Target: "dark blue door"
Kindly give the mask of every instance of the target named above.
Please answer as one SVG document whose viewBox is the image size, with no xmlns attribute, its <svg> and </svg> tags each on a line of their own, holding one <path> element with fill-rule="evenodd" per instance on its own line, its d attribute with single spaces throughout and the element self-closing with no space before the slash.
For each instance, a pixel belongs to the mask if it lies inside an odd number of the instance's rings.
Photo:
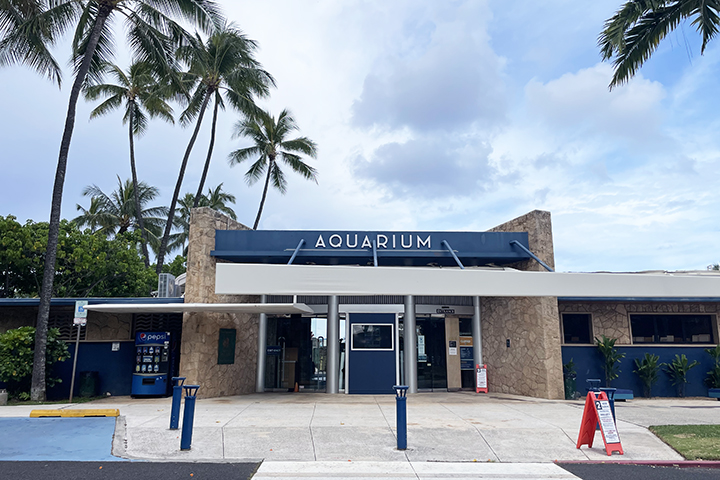
<svg viewBox="0 0 720 480">
<path fill-rule="evenodd" d="M 396 363 L 395 352 L 397 341 L 395 334 L 395 314 L 351 314 L 349 316 L 350 327 L 349 350 L 349 393 L 356 394 L 394 394 L 393 388 L 396 378 Z"/>
</svg>

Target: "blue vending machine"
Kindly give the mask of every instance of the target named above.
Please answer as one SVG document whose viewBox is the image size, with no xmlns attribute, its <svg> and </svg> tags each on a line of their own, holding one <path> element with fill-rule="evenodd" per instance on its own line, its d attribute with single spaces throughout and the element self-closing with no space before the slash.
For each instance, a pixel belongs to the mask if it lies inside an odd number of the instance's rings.
<svg viewBox="0 0 720 480">
<path fill-rule="evenodd" d="M 147 396 L 166 395 L 168 388 L 168 376 L 170 365 L 170 332 L 136 332 L 136 363 L 134 367 L 131 396 Z"/>
</svg>

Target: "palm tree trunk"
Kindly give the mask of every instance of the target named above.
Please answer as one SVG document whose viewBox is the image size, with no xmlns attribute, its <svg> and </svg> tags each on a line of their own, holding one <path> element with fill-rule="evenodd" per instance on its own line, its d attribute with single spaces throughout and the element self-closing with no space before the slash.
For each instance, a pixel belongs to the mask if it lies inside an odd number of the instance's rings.
<svg viewBox="0 0 720 480">
<path fill-rule="evenodd" d="M 77 103 L 81 89 L 91 65 L 91 61 L 98 43 L 101 32 L 108 17 L 114 7 L 110 5 L 100 4 L 97 17 L 86 50 L 84 57 L 73 84 L 70 96 L 53 189 L 47 248 L 45 258 L 43 277 L 36 327 L 32 378 L 31 383 L 31 399 L 37 402 L 44 401 L 46 396 L 46 354 L 48 321 L 55 271 L 59 232 L 62 196 L 67 165 L 67 159 L 74 126 Z"/>
<path fill-rule="evenodd" d="M 264 206 L 268 190 L 271 173 L 274 166 L 274 158 L 270 157 L 266 179 L 260 204 L 257 216 L 254 223 L 253 230 L 257 230 L 257 229 Z"/>
<path fill-rule="evenodd" d="M 216 98 L 211 129 L 211 136 L 206 161 L 197 192 L 193 204 L 193 208 L 197 207 L 201 198 L 208 171 L 214 146 L 217 120 L 219 105 L 218 99 Z"/>
<path fill-rule="evenodd" d="M 157 260 L 156 273 L 159 274 L 162 272 L 162 267 L 166 248 L 168 244 L 170 232 L 173 224 L 175 210 L 188 160 L 197 137 L 210 96 L 209 94 L 206 94 L 201 107 L 197 123 L 186 150 L 181 166 L 173 197 L 171 203 L 167 221 L 160 247 L 158 253 Z"/>
<path fill-rule="evenodd" d="M 130 159 L 133 187 L 133 193 L 137 220 L 141 231 L 141 235 L 142 239 L 141 244 L 145 267 L 149 267 L 149 254 L 147 246 L 147 235 L 144 226 L 144 221 L 142 217 L 142 212 L 139 198 L 138 183 L 136 169 L 134 150 L 134 136 L 133 132 L 134 114 L 134 100 L 130 108 L 129 129 Z"/>
</svg>

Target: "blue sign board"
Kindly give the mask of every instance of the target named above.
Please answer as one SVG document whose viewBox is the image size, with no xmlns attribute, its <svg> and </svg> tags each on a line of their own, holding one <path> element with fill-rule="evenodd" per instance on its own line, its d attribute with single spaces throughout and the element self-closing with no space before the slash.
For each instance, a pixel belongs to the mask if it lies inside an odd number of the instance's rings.
<svg viewBox="0 0 720 480">
<path fill-rule="evenodd" d="M 162 345 L 163 344 L 170 341 L 170 332 L 136 332 L 136 345 L 153 344 L 153 345 L 158 344 Z"/>
<path fill-rule="evenodd" d="M 345 264 L 372 265 L 376 254 L 380 266 L 457 266 L 449 247 L 465 266 L 510 264 L 531 257 L 514 243 L 518 243 L 528 248 L 528 234 L 524 232 L 435 232 L 419 231 L 399 232 L 377 231 L 285 231 L 263 230 L 217 230 L 212 256 L 236 263 L 286 263 L 297 249 L 297 255 L 293 263 L 302 264 Z"/>
<path fill-rule="evenodd" d="M 280 356 L 282 352 L 282 347 L 280 346 L 267 346 L 266 349 L 266 354 L 270 356 Z"/>
</svg>

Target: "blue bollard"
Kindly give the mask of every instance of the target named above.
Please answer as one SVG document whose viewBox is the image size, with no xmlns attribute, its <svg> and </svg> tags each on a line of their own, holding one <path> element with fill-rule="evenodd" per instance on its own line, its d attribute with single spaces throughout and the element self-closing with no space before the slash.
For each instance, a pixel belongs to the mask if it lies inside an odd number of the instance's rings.
<svg viewBox="0 0 720 480">
<path fill-rule="evenodd" d="M 186 378 L 184 377 L 172 377 L 173 387 L 172 406 L 171 410 L 170 425 L 170 430 L 177 430 L 179 425 L 180 409 L 181 402 L 182 396 L 182 390 L 184 382 Z"/>
<path fill-rule="evenodd" d="M 409 386 L 397 386 L 393 386 L 396 393 L 396 415 L 397 437 L 397 450 L 407 450 L 407 415 L 406 394 Z"/>
<path fill-rule="evenodd" d="M 197 392 L 199 388 L 199 385 L 184 385 L 185 393 L 185 400 L 183 420 L 180 450 L 190 450 L 191 447 L 195 405 Z"/>
</svg>

